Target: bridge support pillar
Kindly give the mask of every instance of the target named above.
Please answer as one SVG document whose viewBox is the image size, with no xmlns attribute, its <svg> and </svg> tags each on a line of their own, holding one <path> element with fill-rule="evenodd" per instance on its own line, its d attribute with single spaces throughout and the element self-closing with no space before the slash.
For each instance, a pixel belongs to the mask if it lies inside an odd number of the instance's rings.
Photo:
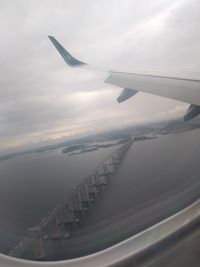
<svg viewBox="0 0 200 267">
<path fill-rule="evenodd" d="M 96 192 L 99 193 L 102 191 L 102 186 L 101 188 L 102 185 L 100 181 L 98 173 L 96 172 L 94 176 L 94 185 L 96 188 Z"/>
<path fill-rule="evenodd" d="M 70 210 L 69 205 L 66 205 L 63 209 L 63 222 L 64 224 L 68 224 L 72 225 L 74 222 L 75 221 L 75 217 L 73 211 Z"/>
<path fill-rule="evenodd" d="M 88 211 L 89 203 L 89 197 L 86 191 L 85 184 L 80 188 L 80 195 L 82 206 L 84 211 Z"/>
<path fill-rule="evenodd" d="M 54 217 L 52 221 L 52 239 L 59 239 L 61 236 L 59 225 L 58 225 L 56 217 Z"/>
<path fill-rule="evenodd" d="M 93 186 L 93 184 L 91 180 L 91 177 L 87 182 L 88 193 L 90 201 L 93 202 L 95 201 L 96 195 L 95 190 Z"/>
<path fill-rule="evenodd" d="M 91 177 L 90 182 L 91 188 L 91 192 L 92 190 L 95 196 L 96 197 L 99 192 L 99 191 L 96 179 L 96 174 L 95 174 Z"/>
<path fill-rule="evenodd" d="M 82 209 L 81 201 L 79 201 L 79 198 L 77 192 L 72 199 L 72 204 L 73 202 L 72 207 L 73 205 L 73 211 L 76 213 L 81 213 Z"/>
<path fill-rule="evenodd" d="M 38 227 L 32 227 L 34 228 L 29 228 L 29 232 L 33 233 L 32 234 L 33 240 L 33 244 L 34 256 L 35 260 L 43 260 L 45 259 L 45 255 L 44 246 L 41 233 L 41 229 Z"/>
</svg>

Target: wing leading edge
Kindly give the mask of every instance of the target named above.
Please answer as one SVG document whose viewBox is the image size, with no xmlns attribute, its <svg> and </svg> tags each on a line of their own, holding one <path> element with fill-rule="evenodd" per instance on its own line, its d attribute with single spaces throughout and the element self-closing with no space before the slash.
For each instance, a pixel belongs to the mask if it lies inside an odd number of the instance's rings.
<svg viewBox="0 0 200 267">
<path fill-rule="evenodd" d="M 187 121 L 192 119 L 200 114 L 200 80 L 186 79 L 180 78 L 159 76 L 140 74 L 128 73 L 113 71 L 108 71 L 108 76 L 105 82 L 119 87 L 124 88 L 119 96 L 116 100 L 120 103 L 128 99 L 133 96 L 139 91 L 147 93 L 180 101 L 191 104 L 185 115 L 183 120 Z M 72 67 L 78 67 L 89 66 L 90 69 L 100 70 L 102 71 L 103 69 L 88 65 L 88 64 L 80 61 L 75 58 L 53 37 L 49 35 L 49 38 L 52 42 L 60 54 L 68 65 Z"/>
</svg>

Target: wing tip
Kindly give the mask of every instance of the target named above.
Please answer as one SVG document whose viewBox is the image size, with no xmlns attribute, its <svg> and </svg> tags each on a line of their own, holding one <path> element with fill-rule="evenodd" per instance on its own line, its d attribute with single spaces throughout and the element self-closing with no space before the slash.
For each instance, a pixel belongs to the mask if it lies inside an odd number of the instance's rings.
<svg viewBox="0 0 200 267">
<path fill-rule="evenodd" d="M 80 61 L 74 57 L 59 43 L 52 35 L 48 35 L 48 37 L 51 41 L 60 54 L 61 56 L 70 67 L 79 67 L 83 65 L 86 65 L 86 63 Z"/>
</svg>

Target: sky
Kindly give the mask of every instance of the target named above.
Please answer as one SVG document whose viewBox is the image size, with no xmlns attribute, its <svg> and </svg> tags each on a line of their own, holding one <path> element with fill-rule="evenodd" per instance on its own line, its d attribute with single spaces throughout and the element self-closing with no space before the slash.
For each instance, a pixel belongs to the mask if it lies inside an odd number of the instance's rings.
<svg viewBox="0 0 200 267">
<path fill-rule="evenodd" d="M 52 35 L 78 59 L 99 66 L 124 71 L 199 78 L 200 62 L 199 52 L 200 42 L 200 2 L 196 0 L 116 0 L 83 0 L 16 0 L 0 0 L 0 33 L 1 37 L 0 50 L 0 152 L 13 151 L 62 138 L 69 138 L 103 131 L 182 117 L 188 107 L 187 104 L 143 93 L 139 93 L 133 98 L 121 104 L 117 103 L 116 99 L 122 89 L 103 83 L 106 77 L 105 73 L 79 69 L 71 69 L 66 65 L 49 40 L 47 36 Z"/>
</svg>

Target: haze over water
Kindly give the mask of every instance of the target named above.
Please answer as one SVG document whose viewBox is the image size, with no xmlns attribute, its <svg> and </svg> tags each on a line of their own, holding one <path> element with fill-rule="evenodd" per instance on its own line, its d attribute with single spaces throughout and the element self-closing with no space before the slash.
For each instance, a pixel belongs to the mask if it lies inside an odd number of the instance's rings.
<svg viewBox="0 0 200 267">
<path fill-rule="evenodd" d="M 73 187 L 83 178 L 92 172 L 96 166 L 110 154 L 117 147 L 110 147 L 87 153 L 71 156 L 62 152 L 61 149 L 41 153 L 18 157 L 5 161 L 0 161 L 0 171 L 1 175 L 0 184 L 0 248 L 2 253 L 7 253 L 11 247 L 19 241 L 26 232 L 27 228 L 35 225 L 40 222 L 44 216 L 70 193 Z M 189 185 L 195 183 L 195 187 L 199 186 L 198 193 L 200 188 L 196 178 L 199 173 L 199 156 L 200 152 L 199 143 L 200 129 L 176 134 L 171 134 L 160 136 L 156 139 L 134 142 L 121 165 L 116 176 L 108 187 L 100 203 L 97 203 L 97 208 L 93 209 L 87 221 L 89 225 L 94 226 L 101 222 L 108 220 L 117 222 L 120 214 L 128 212 L 132 210 L 136 211 L 147 202 L 157 198 L 161 197 L 171 190 L 175 190 L 185 184 Z M 191 195 L 186 202 L 198 196 Z"/>
</svg>

